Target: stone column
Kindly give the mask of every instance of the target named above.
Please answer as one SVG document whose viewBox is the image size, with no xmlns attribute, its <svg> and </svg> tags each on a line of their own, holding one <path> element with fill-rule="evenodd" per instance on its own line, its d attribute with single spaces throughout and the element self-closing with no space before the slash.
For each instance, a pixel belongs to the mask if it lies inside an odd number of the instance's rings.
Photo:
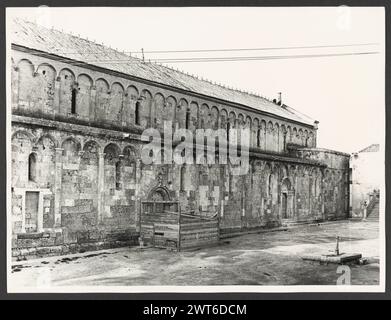
<svg viewBox="0 0 391 320">
<path fill-rule="evenodd" d="M 103 218 L 103 214 L 104 184 L 104 165 L 105 153 L 101 152 L 99 152 L 98 177 L 98 224 L 102 222 Z"/>
<path fill-rule="evenodd" d="M 54 220 L 55 222 L 54 227 L 57 228 L 61 228 L 61 209 L 62 187 L 62 173 L 63 161 L 62 157 L 64 149 L 60 148 L 56 148 L 55 151 L 55 181 L 54 192 L 55 196 L 54 211 Z"/>
<path fill-rule="evenodd" d="M 135 191 L 135 216 L 136 214 L 135 220 L 136 226 L 136 230 L 139 229 L 139 233 L 141 231 L 140 227 L 141 227 L 140 223 L 141 215 L 141 209 L 142 211 L 141 204 L 140 194 L 141 184 L 140 186 L 141 180 L 141 159 L 137 159 L 136 162 L 136 167 L 135 184 L 136 182 Z"/>
</svg>

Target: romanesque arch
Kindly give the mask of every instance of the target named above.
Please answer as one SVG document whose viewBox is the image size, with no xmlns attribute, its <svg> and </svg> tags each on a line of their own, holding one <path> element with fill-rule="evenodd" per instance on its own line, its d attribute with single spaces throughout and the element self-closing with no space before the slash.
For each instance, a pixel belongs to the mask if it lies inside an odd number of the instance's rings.
<svg viewBox="0 0 391 320">
<path fill-rule="evenodd" d="M 207 104 L 203 103 L 200 108 L 200 128 L 203 129 L 209 129 L 210 127 L 209 111 L 209 107 Z"/>
<path fill-rule="evenodd" d="M 73 72 L 69 69 L 65 68 L 60 71 L 57 79 L 59 84 L 59 111 L 61 114 L 68 115 L 68 113 L 71 113 L 72 97 L 73 92 L 72 91 L 76 88 L 75 85 L 75 76 Z"/>
<path fill-rule="evenodd" d="M 140 113 L 140 125 L 144 128 L 146 128 L 151 125 L 151 111 L 153 98 L 152 100 L 152 95 L 149 90 L 143 89 L 145 90 L 142 90 L 140 98 L 141 98 Z"/>
<path fill-rule="evenodd" d="M 176 108 L 175 115 L 175 126 L 177 129 L 181 128 L 181 129 L 186 127 L 186 115 L 188 108 L 188 103 L 186 99 L 182 98 L 179 102 Z"/>
<path fill-rule="evenodd" d="M 109 90 L 109 85 L 107 81 L 104 79 L 100 78 L 96 81 L 95 85 L 96 89 L 95 106 L 95 113 L 96 119 L 101 121 L 106 119 L 106 115 L 108 111 L 109 103 L 110 99 Z"/>
<path fill-rule="evenodd" d="M 138 89 L 135 86 L 132 85 L 128 86 L 125 92 L 123 105 L 122 116 L 122 122 L 127 126 L 136 124 L 135 123 L 135 109 L 137 101 L 138 101 L 139 95 Z"/>
<path fill-rule="evenodd" d="M 122 160 L 120 156 L 121 154 L 121 150 L 117 144 L 113 143 L 109 143 L 104 149 L 105 158 L 104 159 L 104 178 L 105 188 L 113 190 L 122 190 L 122 169 L 123 165 Z M 108 195 L 111 194 L 106 192 L 106 196 L 110 196 Z"/>
<path fill-rule="evenodd" d="M 122 84 L 118 82 L 114 82 L 112 85 L 110 92 L 110 101 L 109 112 L 107 112 L 107 116 L 106 119 L 113 122 L 118 125 L 122 124 L 121 123 L 123 110 L 124 100 L 124 88 Z"/>
<path fill-rule="evenodd" d="M 136 183 L 136 177 L 137 171 L 136 173 L 137 166 L 137 162 L 136 164 L 137 158 L 137 153 L 133 147 L 131 146 L 126 146 L 123 151 L 123 156 L 124 176 L 124 181 L 127 183 Z"/>
<path fill-rule="evenodd" d="M 25 59 L 21 59 L 17 65 L 18 73 L 18 105 L 24 109 L 29 109 L 33 101 L 34 93 L 34 89 L 32 85 L 34 82 L 33 73 L 34 75 L 34 66 L 31 61 Z"/>
<path fill-rule="evenodd" d="M 260 148 L 260 127 L 259 120 L 258 118 L 254 118 L 252 124 L 252 147 L 255 147 Z"/>
<path fill-rule="evenodd" d="M 44 63 L 38 66 L 36 74 L 34 78 L 35 80 L 35 84 L 34 86 L 36 91 L 37 99 L 37 108 L 42 112 L 46 114 L 54 112 L 54 102 L 56 71 L 54 67 L 46 63 Z"/>
<path fill-rule="evenodd" d="M 287 177 L 282 180 L 281 187 L 280 213 L 282 219 L 291 219 L 293 216 L 294 207 L 292 206 L 294 205 L 293 200 L 293 195 L 292 184 L 289 178 Z"/>
<path fill-rule="evenodd" d="M 197 102 L 192 101 L 190 105 L 190 121 L 189 128 L 190 130 L 194 130 L 198 128 L 198 119 L 199 107 L 197 103 Z"/>
<path fill-rule="evenodd" d="M 76 98 L 72 98 L 76 101 L 71 103 L 75 103 L 75 111 L 71 110 L 71 113 L 75 113 L 85 118 L 89 118 L 90 114 L 91 95 L 91 91 L 93 83 L 91 77 L 85 74 L 80 74 L 77 79 L 77 85 Z"/>
<path fill-rule="evenodd" d="M 18 187 L 23 186 L 27 183 L 28 179 L 28 160 L 29 156 L 32 152 L 33 142 L 33 136 L 29 133 L 25 131 L 17 130 L 11 137 L 11 145 L 12 173 L 11 177 L 12 181 L 12 185 Z"/>
<path fill-rule="evenodd" d="M 171 198 L 169 190 L 166 187 L 162 186 L 158 186 L 153 188 L 149 191 L 147 198 L 150 201 L 171 201 Z"/>
<path fill-rule="evenodd" d="M 159 130 L 163 130 L 164 126 L 164 121 L 165 105 L 166 103 L 165 98 L 161 93 L 157 93 L 154 98 L 154 111 L 155 109 L 154 116 L 154 126 Z"/>
</svg>

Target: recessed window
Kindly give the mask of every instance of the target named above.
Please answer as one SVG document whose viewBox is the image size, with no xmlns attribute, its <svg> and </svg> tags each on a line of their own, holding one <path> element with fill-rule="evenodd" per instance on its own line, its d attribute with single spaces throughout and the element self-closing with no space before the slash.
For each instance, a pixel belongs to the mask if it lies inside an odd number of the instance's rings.
<svg viewBox="0 0 391 320">
<path fill-rule="evenodd" d="M 135 107 L 135 123 L 136 125 L 140 125 L 140 103 L 141 102 L 137 101 Z"/>
<path fill-rule="evenodd" d="M 185 128 L 188 129 L 189 129 L 190 123 L 190 112 L 188 109 L 186 113 Z"/>
<path fill-rule="evenodd" d="M 119 161 L 117 161 L 115 165 L 115 178 L 116 186 L 116 190 L 121 190 L 121 162 Z"/>
<path fill-rule="evenodd" d="M 71 98 L 71 114 L 76 114 L 76 98 L 78 90 L 75 88 L 72 89 Z"/>
<path fill-rule="evenodd" d="M 28 161 L 28 180 L 34 182 L 36 181 L 36 168 L 37 162 L 36 155 L 35 153 L 31 153 L 29 156 Z"/>
</svg>

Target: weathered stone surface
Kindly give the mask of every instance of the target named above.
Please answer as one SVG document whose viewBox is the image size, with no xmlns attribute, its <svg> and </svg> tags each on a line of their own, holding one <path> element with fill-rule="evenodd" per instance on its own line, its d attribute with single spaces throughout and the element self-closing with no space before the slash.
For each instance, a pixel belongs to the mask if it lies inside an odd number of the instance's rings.
<svg viewBox="0 0 391 320">
<path fill-rule="evenodd" d="M 53 57 L 41 57 L 32 51 L 13 48 L 12 53 L 12 135 L 11 139 L 12 177 L 12 209 L 10 216 L 14 235 L 22 235 L 12 241 L 14 249 L 61 247 L 61 252 L 75 252 L 80 249 L 86 250 L 108 243 L 109 246 L 130 241 L 139 228 L 141 201 L 148 198 L 152 190 L 159 185 L 165 187 L 170 198 L 178 200 L 182 210 L 209 216 L 218 215 L 220 229 L 225 232 L 261 228 L 275 228 L 287 221 L 309 221 L 346 218 L 348 213 L 347 199 L 349 155 L 316 148 L 316 126 L 265 113 L 230 102 L 186 94 L 175 88 L 157 86 L 150 82 L 138 82 L 134 79 L 83 66 L 67 65 Z M 139 160 L 143 144 L 139 133 L 146 127 L 163 128 L 163 121 L 172 121 L 175 128 L 227 129 L 227 123 L 232 128 L 249 128 L 251 133 L 251 152 L 249 173 L 240 176 L 234 175 L 230 164 L 201 165 L 197 164 L 178 165 L 174 164 L 146 165 Z M 38 192 L 38 206 L 26 208 L 26 192 Z M 38 254 L 52 254 L 45 249 L 39 249 Z M 74 110 L 72 108 L 72 94 L 76 94 Z"/>
</svg>

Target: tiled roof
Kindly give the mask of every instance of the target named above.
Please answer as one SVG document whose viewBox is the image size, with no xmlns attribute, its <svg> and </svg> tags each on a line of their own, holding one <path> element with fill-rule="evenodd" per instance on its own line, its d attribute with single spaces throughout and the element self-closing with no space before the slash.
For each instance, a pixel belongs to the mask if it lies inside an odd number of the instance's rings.
<svg viewBox="0 0 391 320">
<path fill-rule="evenodd" d="M 101 67 L 174 87 L 223 100 L 247 106 L 251 108 L 269 113 L 306 124 L 313 125 L 315 121 L 308 117 L 288 106 L 282 107 L 263 97 L 228 88 L 184 73 L 162 65 L 153 63 L 145 62 L 138 58 L 133 57 L 103 45 L 72 35 L 56 30 L 46 28 L 25 20 L 17 19 L 12 21 L 12 27 L 10 31 L 11 43 L 51 54 Z M 129 62 L 124 64 L 124 60 Z"/>
</svg>

